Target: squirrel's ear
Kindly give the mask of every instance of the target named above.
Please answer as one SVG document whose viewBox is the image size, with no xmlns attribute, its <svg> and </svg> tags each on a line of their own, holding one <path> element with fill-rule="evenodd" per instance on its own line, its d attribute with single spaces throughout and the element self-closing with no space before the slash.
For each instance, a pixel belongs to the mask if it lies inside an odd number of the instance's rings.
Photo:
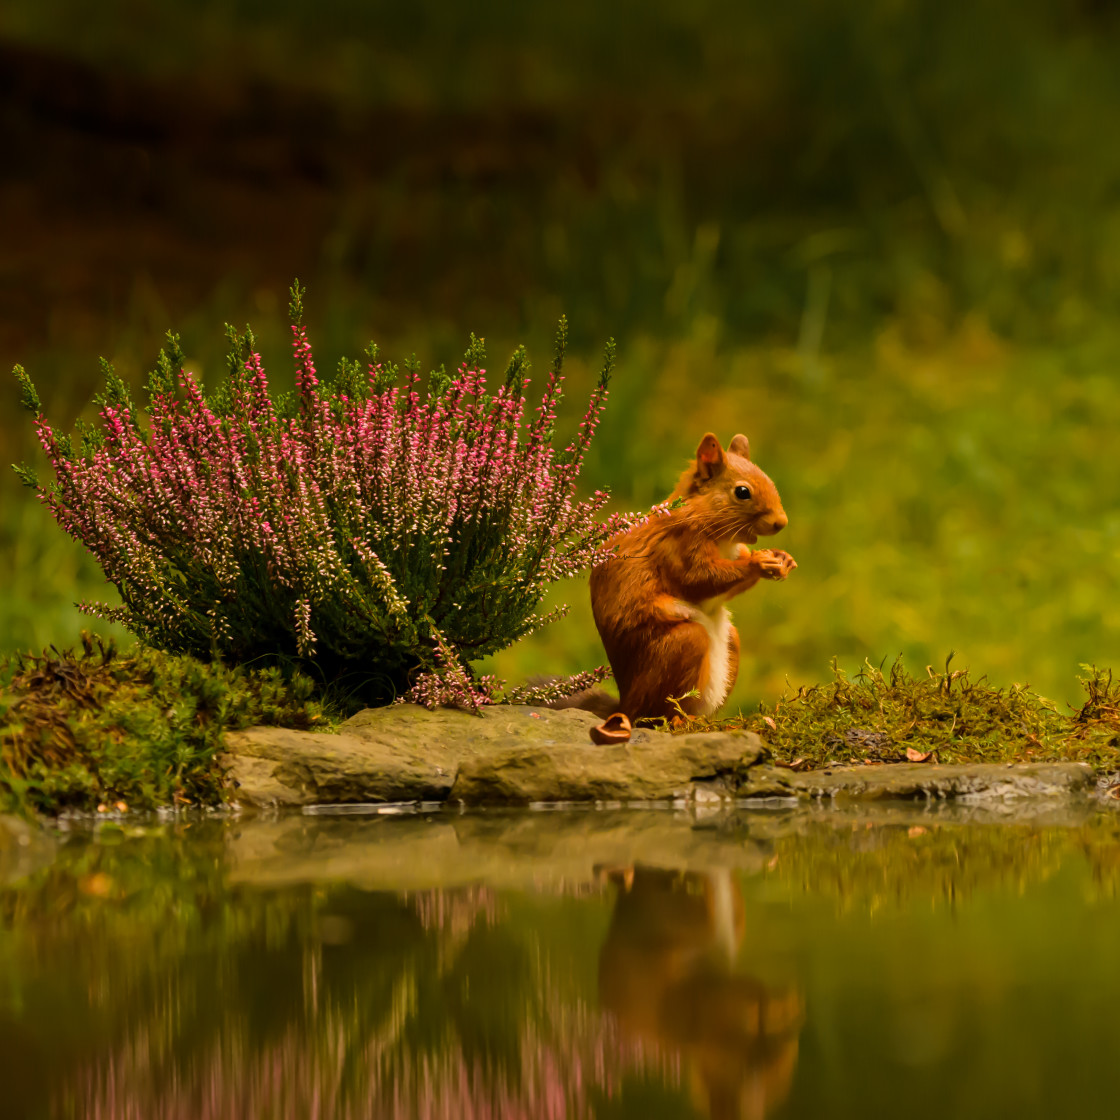
<svg viewBox="0 0 1120 1120">
<path fill-rule="evenodd" d="M 750 447 L 748 438 L 741 433 L 734 436 L 729 445 L 728 450 L 733 454 L 745 459 L 750 460 Z"/>
<path fill-rule="evenodd" d="M 696 454 L 696 474 L 697 478 L 705 481 L 722 472 L 726 465 L 726 456 L 716 436 L 709 432 L 704 436 L 699 445 Z"/>
</svg>

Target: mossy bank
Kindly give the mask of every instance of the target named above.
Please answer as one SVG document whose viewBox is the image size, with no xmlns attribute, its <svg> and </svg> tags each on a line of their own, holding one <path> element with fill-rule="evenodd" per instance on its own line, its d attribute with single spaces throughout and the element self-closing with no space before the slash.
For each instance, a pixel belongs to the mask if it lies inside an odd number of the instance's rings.
<svg viewBox="0 0 1120 1120">
<path fill-rule="evenodd" d="M 275 667 L 248 670 L 158 653 L 140 645 L 123 654 L 112 643 L 84 634 L 81 653 L 49 650 L 40 655 L 19 655 L 5 662 L 0 689 L 0 809 L 54 813 L 67 810 L 96 811 L 101 805 L 123 811 L 172 806 L 209 806 L 221 804 L 229 794 L 220 756 L 225 732 L 255 724 L 304 728 L 330 725 L 310 678 Z"/>
<path fill-rule="evenodd" d="M 639 729 L 626 748 L 592 748 L 586 736 L 593 716 L 517 705 L 484 708 L 481 715 L 405 707 L 348 712 L 344 696 L 323 694 L 309 677 L 277 668 L 236 668 L 137 649 L 126 652 L 85 635 L 82 651 L 10 658 L 0 692 L 0 812 L 140 812 L 163 807 L 215 807 L 227 804 L 313 805 L 327 802 L 456 800 L 469 804 L 551 801 L 662 801 L 768 796 L 835 797 L 838 791 L 869 797 L 954 797 L 1007 786 L 1007 764 L 1022 772 L 1019 790 L 1109 789 L 1120 768 L 1120 686 L 1109 671 L 1086 671 L 1084 704 L 1066 713 L 1027 687 L 996 688 L 949 664 L 914 677 L 898 662 L 885 671 L 870 665 L 851 679 L 836 669 L 831 682 L 787 693 L 776 704 L 730 718 Z M 1071 764 L 1082 769 L 1042 768 L 1038 764 Z"/>
</svg>

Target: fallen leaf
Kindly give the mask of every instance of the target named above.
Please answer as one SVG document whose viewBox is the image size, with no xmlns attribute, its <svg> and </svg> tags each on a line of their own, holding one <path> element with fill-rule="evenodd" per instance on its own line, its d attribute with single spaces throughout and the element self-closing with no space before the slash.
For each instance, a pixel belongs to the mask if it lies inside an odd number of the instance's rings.
<svg viewBox="0 0 1120 1120">
<path fill-rule="evenodd" d="M 909 746 L 906 751 L 906 756 L 909 762 L 921 763 L 929 761 L 933 756 L 934 751 L 921 752 Z"/>
<path fill-rule="evenodd" d="M 776 722 L 772 718 L 768 716 L 763 716 L 763 722 L 767 724 L 772 730 L 777 730 Z"/>
<path fill-rule="evenodd" d="M 929 831 L 923 826 L 911 826 L 908 831 L 908 836 L 912 838 L 925 834 Z"/>
</svg>

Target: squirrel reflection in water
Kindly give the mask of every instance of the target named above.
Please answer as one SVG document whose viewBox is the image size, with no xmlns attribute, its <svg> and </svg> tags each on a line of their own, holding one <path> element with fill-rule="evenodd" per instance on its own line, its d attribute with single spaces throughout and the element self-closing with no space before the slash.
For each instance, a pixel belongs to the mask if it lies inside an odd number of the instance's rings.
<svg viewBox="0 0 1120 1120">
<path fill-rule="evenodd" d="M 631 868 L 600 870 L 618 889 L 610 928 L 600 954 L 599 985 L 602 1006 L 615 1015 L 622 1032 L 679 1055 L 701 1109 L 714 1120 L 758 1120 L 786 1099 L 796 1064 L 804 1003 L 794 988 L 776 988 L 733 970 L 745 929 L 743 898 L 730 871 L 678 872 L 638 865 Z"/>
</svg>

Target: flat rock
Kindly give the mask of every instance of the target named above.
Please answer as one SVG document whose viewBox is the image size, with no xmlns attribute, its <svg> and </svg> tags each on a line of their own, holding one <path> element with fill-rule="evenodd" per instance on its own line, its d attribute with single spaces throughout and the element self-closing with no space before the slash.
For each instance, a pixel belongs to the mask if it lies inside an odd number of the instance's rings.
<svg viewBox="0 0 1120 1120">
<path fill-rule="evenodd" d="M 588 738 L 599 717 L 577 710 L 498 705 L 481 709 L 481 715 L 450 709 L 431 711 L 409 704 L 358 712 L 334 734 L 261 727 L 228 734 L 225 762 L 241 804 L 260 807 L 305 806 L 356 803 L 451 802 L 467 806 L 520 805 L 539 803 L 658 803 L 688 801 L 698 805 L 778 799 L 825 802 L 903 800 L 1006 803 L 1020 798 L 1066 800 L 1093 793 L 1093 771 L 1079 763 L 941 765 L 923 764 L 841 767 L 798 773 L 768 764 L 766 748 L 752 732 L 714 732 L 675 736 L 648 729 L 637 730 L 628 744 L 596 747 Z"/>
<path fill-rule="evenodd" d="M 241 804 L 272 807 L 361 802 L 378 803 L 446 800 L 463 768 L 476 777 L 465 799 L 473 803 L 525 803 L 541 800 L 665 799 L 688 795 L 690 780 L 714 781 L 745 756 L 753 762 L 763 750 L 756 736 L 713 734 L 674 737 L 666 733 L 642 729 L 621 749 L 590 745 L 588 730 L 600 720 L 589 712 L 506 705 L 481 708 L 481 715 L 450 709 L 431 711 L 412 704 L 360 711 L 333 734 L 260 727 L 227 734 L 225 763 Z M 514 773 L 521 771 L 521 790 L 515 790 Z M 722 791 L 729 795 L 733 782 Z"/>
<path fill-rule="evenodd" d="M 715 733 L 673 736 L 658 732 L 634 738 L 627 744 L 607 746 L 567 745 L 562 747 L 521 744 L 463 760 L 449 799 L 462 805 L 522 805 L 540 802 L 601 802 L 670 801 L 694 798 L 719 800 L 733 796 L 738 775 L 764 755 L 760 738 L 749 732 Z"/>
<path fill-rule="evenodd" d="M 259 727 L 227 736 L 227 769 L 238 786 L 237 801 L 259 806 L 297 806 L 328 802 L 442 800 L 451 787 L 460 753 L 453 745 L 436 743 L 421 747 L 412 744 L 384 741 L 370 735 L 314 733 Z"/>
<path fill-rule="evenodd" d="M 1094 773 L 1088 765 L 1080 763 L 1024 763 L 1020 764 L 973 764 L 967 765 L 889 764 L 880 766 L 838 767 L 804 773 L 785 771 L 774 775 L 775 792 L 784 787 L 791 796 L 837 800 L 932 800 L 955 799 L 968 802 L 1030 798 L 1048 798 L 1090 794 L 1094 787 Z M 763 767 L 748 773 L 740 784 L 739 795 L 747 798 L 768 795 L 758 790 L 773 767 Z"/>
</svg>

